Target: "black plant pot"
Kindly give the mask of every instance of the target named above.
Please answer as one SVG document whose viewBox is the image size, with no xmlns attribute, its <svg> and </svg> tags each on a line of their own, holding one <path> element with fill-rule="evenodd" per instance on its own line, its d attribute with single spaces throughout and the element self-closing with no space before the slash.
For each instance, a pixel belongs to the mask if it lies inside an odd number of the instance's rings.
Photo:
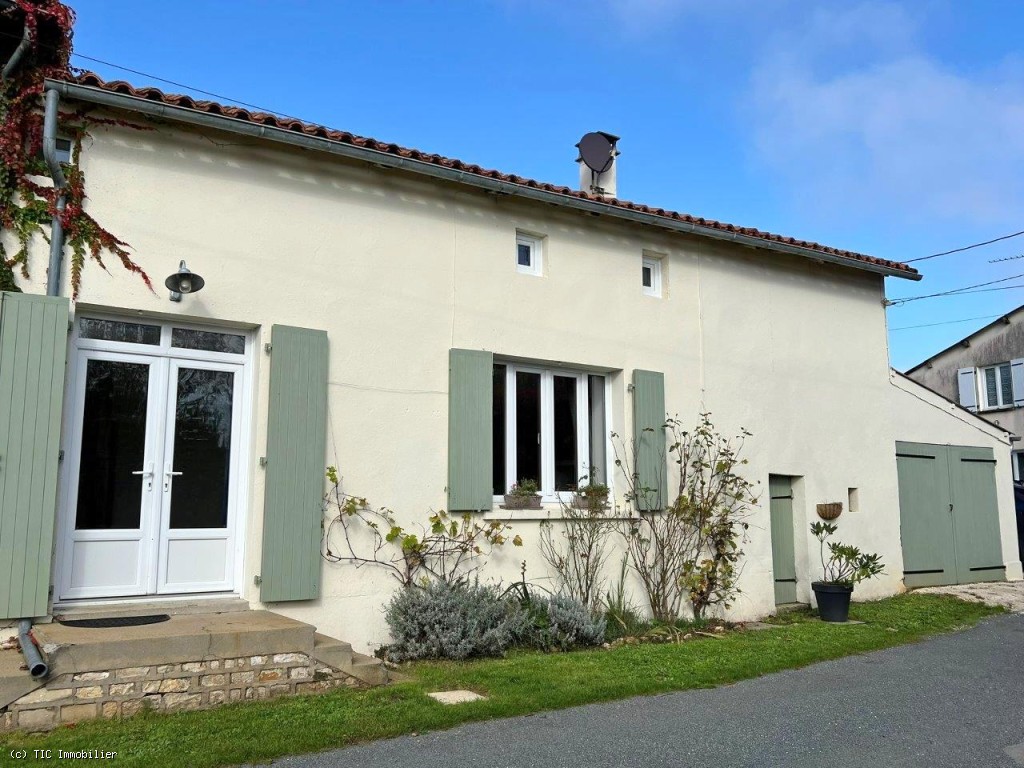
<svg viewBox="0 0 1024 768">
<path fill-rule="evenodd" d="M 812 586 L 818 606 L 819 615 L 822 620 L 828 622 L 844 622 L 848 621 L 850 603 L 853 587 L 848 585 L 813 582 Z"/>
</svg>

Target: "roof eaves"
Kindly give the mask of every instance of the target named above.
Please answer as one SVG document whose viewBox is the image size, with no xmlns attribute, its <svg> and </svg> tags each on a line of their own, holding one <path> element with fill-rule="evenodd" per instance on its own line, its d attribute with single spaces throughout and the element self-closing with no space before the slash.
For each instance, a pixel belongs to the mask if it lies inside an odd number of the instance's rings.
<svg viewBox="0 0 1024 768">
<path fill-rule="evenodd" d="M 800 256 L 884 275 L 918 280 L 922 277 L 915 269 L 907 265 L 756 230 L 699 218 L 616 199 L 609 200 L 571 189 L 486 169 L 460 161 L 405 148 L 294 120 L 181 96 L 170 96 L 154 88 L 139 89 L 121 81 L 106 83 L 90 72 L 79 77 L 79 82 L 47 81 L 47 87 L 55 88 L 67 97 L 111 107 L 295 145 L 482 188 L 663 228 Z"/>
</svg>

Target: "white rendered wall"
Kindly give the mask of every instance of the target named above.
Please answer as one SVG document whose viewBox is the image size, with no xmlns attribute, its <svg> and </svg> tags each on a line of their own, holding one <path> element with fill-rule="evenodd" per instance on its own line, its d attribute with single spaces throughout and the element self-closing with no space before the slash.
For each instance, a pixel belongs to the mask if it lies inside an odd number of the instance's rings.
<svg viewBox="0 0 1024 768">
<path fill-rule="evenodd" d="M 818 575 L 816 543 L 806 530 L 816 503 L 847 500 L 848 488 L 859 488 L 860 510 L 840 517 L 841 538 L 882 555 L 887 575 L 857 587 L 858 600 L 900 591 L 901 559 L 894 440 L 916 438 L 894 429 L 880 276 L 514 200 L 230 136 L 176 131 L 165 125 L 149 131 L 101 128 L 83 154 L 91 214 L 132 246 L 137 259 L 159 286 L 183 259 L 207 280 L 204 291 L 172 304 L 161 286 L 153 293 L 109 258 L 109 275 L 89 264 L 79 306 L 253 327 L 261 350 L 274 323 L 326 329 L 331 344 L 328 447 L 325 463 L 338 465 L 346 491 L 395 510 L 404 523 L 419 521 L 445 504 L 448 348 L 455 347 L 612 370 L 612 430 L 629 435 L 631 403 L 625 386 L 634 367 L 665 372 L 667 408 L 690 424 L 706 408 L 722 432 L 750 429 L 748 475 L 764 489 L 765 500 L 753 516 L 735 618 L 757 617 L 774 609 L 766 490 L 769 473 L 794 475 L 799 599 L 809 601 L 809 581 Z M 272 609 L 312 623 L 364 651 L 387 640 L 382 608 L 394 583 L 373 570 L 324 564 L 322 598 L 312 603 L 277 604 Z M 256 603 L 261 550 L 263 475 L 257 459 L 264 454 L 269 366 L 261 352 L 256 363 L 242 595 Z M 527 544 L 493 559 L 485 575 L 509 581 L 525 558 L 530 579 L 546 578 L 534 521 L 515 525 Z M 543 278 L 517 274 L 514 248 L 516 228 L 546 235 Z M 639 270 L 643 251 L 663 254 L 663 299 L 642 295 Z M 45 279 L 45 247 L 41 243 L 33 266 L 36 291 Z"/>
</svg>

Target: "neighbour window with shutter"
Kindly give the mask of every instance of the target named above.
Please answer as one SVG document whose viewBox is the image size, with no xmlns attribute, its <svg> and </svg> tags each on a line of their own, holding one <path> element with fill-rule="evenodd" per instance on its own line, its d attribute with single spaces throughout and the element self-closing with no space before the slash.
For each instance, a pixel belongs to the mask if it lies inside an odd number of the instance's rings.
<svg viewBox="0 0 1024 768">
<path fill-rule="evenodd" d="M 607 377 L 584 372 L 499 361 L 493 367 L 492 431 L 493 450 L 492 484 L 495 497 L 500 497 L 514 484 L 524 480 L 535 481 L 548 501 L 565 498 L 586 478 L 607 484 Z"/>
<path fill-rule="evenodd" d="M 1008 407 L 1012 407 L 1014 403 L 1013 386 L 1011 372 L 1011 364 L 1007 362 L 998 365 L 986 367 L 982 369 L 983 384 L 984 408 L 989 409 Z"/>
</svg>

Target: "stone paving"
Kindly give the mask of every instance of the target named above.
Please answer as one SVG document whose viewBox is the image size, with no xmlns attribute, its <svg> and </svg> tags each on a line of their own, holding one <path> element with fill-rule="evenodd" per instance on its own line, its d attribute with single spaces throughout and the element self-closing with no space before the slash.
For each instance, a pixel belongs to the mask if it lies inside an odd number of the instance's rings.
<svg viewBox="0 0 1024 768">
<path fill-rule="evenodd" d="M 1015 581 L 1011 582 L 994 582 L 922 588 L 914 591 L 922 593 L 943 594 L 952 595 L 965 600 L 976 601 L 991 605 L 999 605 L 1014 613 L 1024 614 L 1024 581 Z"/>
</svg>

